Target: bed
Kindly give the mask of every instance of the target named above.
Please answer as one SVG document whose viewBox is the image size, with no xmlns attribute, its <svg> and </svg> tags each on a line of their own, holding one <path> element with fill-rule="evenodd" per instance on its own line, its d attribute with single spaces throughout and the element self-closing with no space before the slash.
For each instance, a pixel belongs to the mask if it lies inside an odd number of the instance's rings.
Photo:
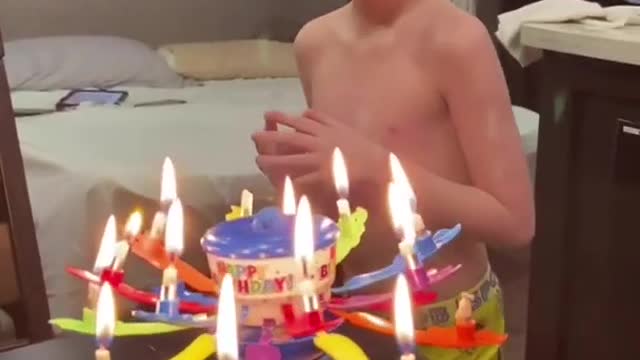
<svg viewBox="0 0 640 360">
<path fill-rule="evenodd" d="M 69 112 L 18 118 L 17 122 L 52 316 L 76 315 L 84 301 L 86 287 L 65 275 L 64 267 L 70 265 L 91 267 L 106 217 L 113 212 L 122 222 L 134 207 L 142 207 L 146 214 L 153 213 L 159 193 L 162 158 L 170 155 L 176 164 L 180 194 L 194 220 L 190 223 L 186 258 L 204 270 L 205 264 L 197 240 L 206 226 L 222 219 L 230 204 L 236 202 L 242 188 L 251 188 L 259 201 L 269 202 L 274 192 L 254 164 L 254 149 L 248 135 L 262 126 L 262 113 L 269 108 L 295 112 L 304 109 L 305 103 L 297 78 L 263 78 L 265 79 L 205 81 L 199 86 L 176 88 L 124 87 L 131 95 L 120 108 L 84 108 Z M 260 36 L 285 41 L 290 40 L 305 21 L 339 5 L 341 1 L 288 0 L 252 1 L 194 0 L 187 9 L 180 0 L 113 1 L 87 4 L 84 0 L 9 0 L 0 5 L 0 24 L 8 40 L 47 35 L 81 34 L 125 36 L 143 41 L 153 46 L 173 42 L 252 38 Z M 525 149 L 533 171 L 537 142 L 537 114 L 523 108 L 513 107 Z M 18 91 L 11 93 L 15 108 L 50 108 L 66 91 Z M 158 284 L 159 273 L 139 262 L 131 261 L 127 268 L 128 277 L 135 285 L 146 287 Z M 140 102 L 181 98 L 186 104 L 139 108 L 132 106 Z M 45 14 L 56 22 L 34 24 L 34 20 Z M 80 9 L 84 16 L 78 17 L 70 14 Z M 133 14 L 144 14 L 143 20 Z"/>
</svg>

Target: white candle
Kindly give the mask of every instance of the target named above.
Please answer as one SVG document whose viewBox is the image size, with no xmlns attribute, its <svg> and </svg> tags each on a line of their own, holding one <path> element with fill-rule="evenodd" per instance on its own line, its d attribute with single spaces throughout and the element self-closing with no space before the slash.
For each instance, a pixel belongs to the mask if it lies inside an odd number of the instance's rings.
<svg viewBox="0 0 640 360">
<path fill-rule="evenodd" d="M 129 242 L 122 240 L 117 242 L 116 246 L 115 257 L 112 268 L 114 271 L 118 271 L 123 268 L 129 253 L 130 247 Z"/>
<path fill-rule="evenodd" d="M 405 258 L 411 271 L 416 269 L 417 265 L 414 256 L 414 247 L 416 238 L 415 223 L 408 199 L 406 198 L 407 193 L 403 191 L 400 185 L 396 183 L 390 183 L 388 189 L 388 201 L 393 225 L 401 240 L 398 246 L 400 254 Z"/>
<path fill-rule="evenodd" d="M 348 200 L 349 186 L 348 174 L 345 161 L 342 153 L 340 149 L 336 148 L 333 153 L 332 170 L 336 190 L 339 196 L 337 203 L 338 211 L 341 216 L 349 216 L 351 213 L 350 205 Z"/>
<path fill-rule="evenodd" d="M 173 261 L 182 254 L 184 246 L 184 225 L 183 210 L 180 199 L 176 199 L 169 208 L 165 233 L 165 250 L 171 259 Z M 177 297 L 176 291 L 178 280 L 178 273 L 173 263 L 163 270 L 163 274 L 161 300 L 174 301 Z"/>
<path fill-rule="evenodd" d="M 302 299 L 305 312 L 315 311 L 319 309 L 319 303 L 316 292 L 315 285 L 312 279 L 313 270 L 314 245 L 312 212 L 307 196 L 302 196 L 297 209 L 294 227 L 294 257 L 300 266 L 301 276 L 298 286 Z"/>
<path fill-rule="evenodd" d="M 218 313 L 216 321 L 217 348 L 217 358 L 220 360 L 238 360 L 239 356 L 238 330 L 237 325 L 237 311 L 236 307 L 233 280 L 231 275 L 228 273 L 223 277 L 220 289 L 220 293 L 218 307 Z"/>
<path fill-rule="evenodd" d="M 111 359 L 109 350 L 104 348 L 98 348 L 95 353 L 95 359 L 98 360 L 109 360 Z"/>
<path fill-rule="evenodd" d="M 241 214 L 243 217 L 247 217 L 252 216 L 253 212 L 253 206 L 254 198 L 253 194 L 249 191 L 245 189 L 244 189 L 241 194 Z"/>
<path fill-rule="evenodd" d="M 101 288 L 97 303 L 96 324 L 96 339 L 98 346 L 98 348 L 95 353 L 95 360 L 110 360 L 110 354 L 108 348 L 111 342 L 115 329 L 115 307 L 112 288 L 109 283 L 104 283 Z"/>
<path fill-rule="evenodd" d="M 401 355 L 400 360 L 411 360 L 415 359 L 414 350 L 415 345 L 414 341 L 414 337 L 413 306 L 408 284 L 404 275 L 399 275 L 397 280 L 394 297 L 394 321 L 396 338 Z"/>
</svg>

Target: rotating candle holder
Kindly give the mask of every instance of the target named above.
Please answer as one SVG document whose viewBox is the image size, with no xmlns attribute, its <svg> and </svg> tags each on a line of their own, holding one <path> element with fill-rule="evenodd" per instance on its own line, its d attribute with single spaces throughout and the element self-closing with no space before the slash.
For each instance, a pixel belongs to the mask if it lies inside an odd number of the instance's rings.
<svg viewBox="0 0 640 360">
<path fill-rule="evenodd" d="M 457 238 L 461 231 L 460 225 L 432 233 L 424 231 L 424 225 L 416 210 L 415 196 L 397 160 L 391 159 L 397 195 L 410 199 L 394 222 L 402 240 L 399 245 L 399 253 L 388 266 L 350 279 L 342 286 L 332 289 L 336 267 L 360 241 L 368 213 L 359 207 L 352 213 L 348 201 L 348 185 L 343 156 L 337 149 L 334 155 L 334 173 L 340 171 L 336 179 L 340 217 L 337 223 L 325 217 L 311 214 L 311 210 L 285 203 L 282 210 L 274 207 L 266 208 L 253 215 L 252 195 L 245 189 L 241 206 L 234 206 L 226 221 L 209 230 L 202 238 L 202 246 L 207 255 L 212 278 L 207 277 L 178 258 L 183 246 L 167 243 L 168 238 L 182 237 L 182 227 L 176 232 L 171 209 L 177 202 L 173 165 L 168 160 L 163 167 L 163 208 L 158 212 L 150 231 L 139 236 L 128 234 L 127 240 L 133 252 L 163 272 L 163 285 L 154 292 L 143 292 L 126 284 L 123 266 L 129 247 L 119 249 L 111 235 L 115 220 L 109 222 L 101 250 L 93 273 L 69 267 L 69 273 L 88 282 L 94 289 L 107 282 L 117 294 L 155 311 L 134 311 L 135 318 L 147 322 L 164 323 L 178 327 L 205 327 L 215 332 L 219 299 L 210 295 L 216 294 L 223 277 L 230 279 L 232 296 L 241 309 L 238 332 L 240 353 L 244 359 L 279 360 L 283 358 L 316 358 L 319 354 L 316 347 L 335 359 L 361 360 L 367 358 L 355 343 L 335 332 L 345 321 L 370 330 L 391 335 L 395 333 L 391 323 L 366 311 L 391 312 L 395 297 L 390 293 L 348 296 L 353 292 L 404 274 L 408 281 L 408 296 L 413 306 L 420 307 L 434 303 L 438 297 L 431 287 L 460 270 L 461 264 L 426 270 L 423 265 L 443 247 Z M 402 359 L 411 359 L 415 345 L 465 349 L 503 344 L 507 336 L 476 329 L 476 324 L 468 313 L 461 314 L 455 328 L 433 328 L 415 331 L 415 340 L 399 342 Z M 209 334 L 194 341 L 194 346 L 207 350 L 193 358 L 191 346 L 174 359 L 206 358 L 211 355 L 210 338 L 215 335 Z M 296 234 L 298 215 L 308 211 L 307 235 Z M 305 250 L 297 249 L 299 237 L 311 240 Z M 291 183 L 289 179 L 284 191 L 294 198 Z M 469 308 L 469 298 L 462 298 L 461 308 Z M 165 235 L 165 245 L 157 239 Z"/>
</svg>

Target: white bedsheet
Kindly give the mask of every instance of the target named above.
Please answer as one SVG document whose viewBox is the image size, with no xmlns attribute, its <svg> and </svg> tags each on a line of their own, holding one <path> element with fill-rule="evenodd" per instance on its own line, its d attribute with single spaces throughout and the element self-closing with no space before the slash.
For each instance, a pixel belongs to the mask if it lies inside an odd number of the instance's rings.
<svg viewBox="0 0 640 360">
<path fill-rule="evenodd" d="M 129 89 L 130 95 L 127 104 L 163 99 L 185 99 L 189 104 L 146 108 L 89 108 L 63 113 L 21 118 L 17 122 L 51 310 L 53 316 L 77 315 L 84 299 L 86 286 L 64 274 L 67 265 L 91 267 L 98 238 L 108 214 L 115 212 L 123 222 L 130 208 L 122 208 L 122 203 L 116 204 L 116 193 L 126 193 L 133 197 L 156 198 L 159 193 L 161 164 L 165 156 L 170 155 L 177 167 L 180 195 L 184 202 L 210 217 L 220 217 L 228 204 L 236 202 L 242 187 L 250 188 L 260 197 L 270 196 L 271 189 L 255 167 L 253 145 L 248 139 L 248 135 L 262 126 L 262 113 L 269 108 L 295 112 L 304 109 L 304 100 L 297 79 L 265 79 L 209 82 L 206 86 L 182 89 Z M 528 157 L 534 160 L 537 140 L 537 114 L 515 108 Z M 14 107 L 51 107 L 65 92 L 22 92 L 12 94 Z M 136 284 L 143 286 L 157 283 L 159 273 L 138 266 L 126 273 Z"/>
</svg>

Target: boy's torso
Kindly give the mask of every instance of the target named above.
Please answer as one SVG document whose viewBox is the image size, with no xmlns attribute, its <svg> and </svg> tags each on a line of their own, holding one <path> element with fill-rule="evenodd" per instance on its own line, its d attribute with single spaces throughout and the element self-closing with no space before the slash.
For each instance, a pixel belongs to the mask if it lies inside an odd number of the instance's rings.
<svg viewBox="0 0 640 360">
<path fill-rule="evenodd" d="M 310 98 L 313 108 L 349 123 L 405 160 L 421 164 L 440 176 L 461 183 L 470 183 L 464 157 L 440 87 L 438 56 L 431 56 L 427 44 L 432 41 L 417 21 L 428 22 L 424 17 L 415 16 L 389 28 L 358 34 L 351 25 L 351 10 L 349 5 L 319 20 L 333 30 L 326 32 L 334 38 L 326 39 L 309 69 Z M 390 239 L 389 216 L 384 208 L 372 211 L 367 226 L 367 234 L 360 248 L 355 250 L 345 264 L 345 275 L 349 277 L 387 265 L 397 253 L 397 241 Z M 474 286 L 486 271 L 487 257 L 485 248 L 481 243 L 460 239 L 436 257 L 430 266 L 438 267 L 460 263 L 464 265 L 462 271 L 439 289 L 443 297 L 454 296 L 461 290 Z M 448 5 L 431 8 L 450 12 Z M 429 215 L 424 213 L 424 220 L 429 228 Z M 433 36 L 443 32 L 434 29 Z"/>
</svg>

